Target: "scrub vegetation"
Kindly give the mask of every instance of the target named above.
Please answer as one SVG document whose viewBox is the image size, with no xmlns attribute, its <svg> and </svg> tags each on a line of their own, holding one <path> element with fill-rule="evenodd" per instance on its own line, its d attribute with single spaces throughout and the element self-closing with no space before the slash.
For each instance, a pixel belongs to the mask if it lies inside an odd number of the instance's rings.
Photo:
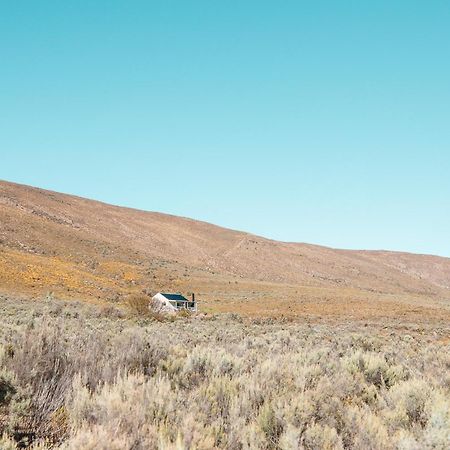
<svg viewBox="0 0 450 450">
<path fill-rule="evenodd" d="M 160 321 L 124 307 L 57 301 L 51 298 L 34 302 L 0 298 L 0 449 L 7 450 L 20 448 L 85 450 L 168 449 L 448 449 L 450 442 L 450 351 L 448 328 L 393 322 L 313 322 L 249 318 L 232 315 L 186 317 Z"/>
</svg>

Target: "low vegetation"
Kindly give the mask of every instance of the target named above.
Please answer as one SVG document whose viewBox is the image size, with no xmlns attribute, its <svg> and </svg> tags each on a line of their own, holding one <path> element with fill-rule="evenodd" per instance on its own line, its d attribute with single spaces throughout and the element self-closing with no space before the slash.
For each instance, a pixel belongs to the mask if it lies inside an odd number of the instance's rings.
<svg viewBox="0 0 450 450">
<path fill-rule="evenodd" d="M 366 323 L 338 324 L 294 322 L 269 319 L 243 319 L 235 315 L 177 318 L 171 321 L 157 321 L 151 316 L 138 314 L 139 302 L 132 314 L 129 308 L 101 307 L 78 303 L 63 303 L 49 298 L 36 303 L 0 298 L 0 448 L 7 450 L 20 448 L 85 450 L 166 449 L 448 449 L 450 442 L 450 349 L 447 329 L 428 329 L 405 323 Z"/>
<path fill-rule="evenodd" d="M 134 294 L 127 297 L 125 301 L 125 305 L 128 309 L 129 312 L 139 318 L 143 318 L 152 319 L 161 322 L 171 319 L 171 316 L 164 314 L 162 306 L 156 301 L 152 301 L 151 297 L 147 295 L 141 294 Z"/>
</svg>

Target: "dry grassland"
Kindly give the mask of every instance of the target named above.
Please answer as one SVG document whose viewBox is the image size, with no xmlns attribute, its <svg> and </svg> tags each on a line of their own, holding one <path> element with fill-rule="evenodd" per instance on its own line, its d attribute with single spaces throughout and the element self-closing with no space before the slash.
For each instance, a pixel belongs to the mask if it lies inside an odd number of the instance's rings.
<svg viewBox="0 0 450 450">
<path fill-rule="evenodd" d="M 315 320 L 308 316 L 296 319 L 253 318 L 230 314 L 178 318 L 170 321 L 157 322 L 116 305 L 98 305 L 50 300 L 29 301 L 0 297 L 0 437 L 0 449 L 5 450 L 20 448 L 86 450 L 165 449 L 448 449 L 450 442 L 450 332 L 448 322 L 395 318 L 354 320 Z"/>
</svg>

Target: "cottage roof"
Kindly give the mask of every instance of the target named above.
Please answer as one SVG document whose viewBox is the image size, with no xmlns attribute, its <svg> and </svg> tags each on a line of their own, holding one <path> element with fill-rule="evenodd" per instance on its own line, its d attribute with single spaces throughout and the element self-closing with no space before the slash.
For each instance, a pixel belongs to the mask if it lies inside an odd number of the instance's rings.
<svg viewBox="0 0 450 450">
<path fill-rule="evenodd" d="M 190 301 L 183 296 L 184 295 L 178 294 L 162 293 L 160 294 L 169 300 L 176 301 L 183 301 L 187 302 Z"/>
</svg>

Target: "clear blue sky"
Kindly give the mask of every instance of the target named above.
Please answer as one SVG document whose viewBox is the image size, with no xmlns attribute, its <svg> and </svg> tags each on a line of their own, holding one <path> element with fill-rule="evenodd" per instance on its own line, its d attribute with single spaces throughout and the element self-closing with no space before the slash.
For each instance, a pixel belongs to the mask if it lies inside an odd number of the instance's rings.
<svg viewBox="0 0 450 450">
<path fill-rule="evenodd" d="M 76 1 L 1 1 L 0 13 L 0 178 L 129 206 L 187 216 L 281 240 L 300 241 L 346 248 L 394 249 L 450 256 L 450 5 L 448 0 L 346 1 L 212 1 L 132 1 Z"/>
</svg>

